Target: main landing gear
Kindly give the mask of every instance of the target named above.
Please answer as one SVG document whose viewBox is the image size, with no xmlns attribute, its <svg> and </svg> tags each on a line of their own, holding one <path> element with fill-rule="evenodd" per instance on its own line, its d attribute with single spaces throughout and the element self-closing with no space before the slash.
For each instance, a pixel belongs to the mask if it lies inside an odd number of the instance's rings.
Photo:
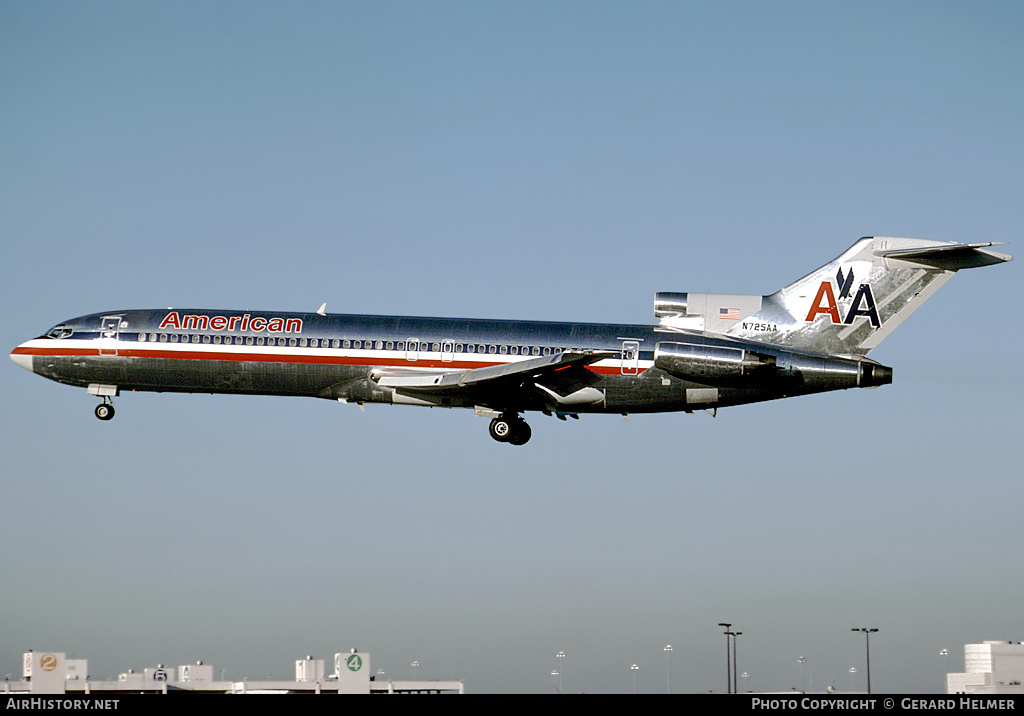
<svg viewBox="0 0 1024 716">
<path fill-rule="evenodd" d="M 108 400 L 105 396 L 102 403 L 95 408 L 95 414 L 98 419 L 105 421 L 109 421 L 114 417 L 115 411 L 112 402 L 108 402 Z"/>
<path fill-rule="evenodd" d="M 514 445 L 522 445 L 529 441 L 532 432 L 528 424 L 516 414 L 504 414 L 490 421 L 489 431 L 492 438 L 499 442 L 507 442 Z"/>
</svg>

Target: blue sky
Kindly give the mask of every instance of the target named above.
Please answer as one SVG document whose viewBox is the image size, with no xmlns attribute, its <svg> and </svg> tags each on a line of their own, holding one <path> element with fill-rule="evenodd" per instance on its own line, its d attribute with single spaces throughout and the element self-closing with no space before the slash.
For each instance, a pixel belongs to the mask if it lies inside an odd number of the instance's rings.
<svg viewBox="0 0 1024 716">
<path fill-rule="evenodd" d="M 1016 2 L 642 2 L 324 2 L 8 2 L 0 5 L 0 294 L 8 349 L 66 318 L 96 311 L 168 306 L 328 311 L 651 323 L 654 291 L 771 292 L 830 260 L 863 235 L 1016 243 L 1024 172 L 1024 9 Z M 20 652 L 35 647 L 89 659 L 93 676 L 203 659 L 232 678 L 292 675 L 294 659 L 358 647 L 391 675 L 462 678 L 473 692 L 547 692 L 561 650 L 566 691 L 631 691 L 634 662 L 641 692 L 666 688 L 665 643 L 672 643 L 673 690 L 698 692 L 723 688 L 721 621 L 736 624 L 748 689 L 799 687 L 801 654 L 810 687 L 863 685 L 863 642 L 850 627 L 871 626 L 874 690 L 933 692 L 962 664 L 962 643 L 1024 638 L 1019 629 L 1020 470 L 1021 337 L 1011 322 L 1020 282 L 1017 263 L 961 273 L 871 355 L 894 369 L 894 385 L 694 415 L 594 416 L 565 424 L 538 416 L 527 448 L 496 445 L 472 413 L 271 398 L 139 394 L 120 397 L 115 421 L 96 421 L 92 397 L 9 366 L 4 369 L 0 673 L 20 674 Z"/>
</svg>

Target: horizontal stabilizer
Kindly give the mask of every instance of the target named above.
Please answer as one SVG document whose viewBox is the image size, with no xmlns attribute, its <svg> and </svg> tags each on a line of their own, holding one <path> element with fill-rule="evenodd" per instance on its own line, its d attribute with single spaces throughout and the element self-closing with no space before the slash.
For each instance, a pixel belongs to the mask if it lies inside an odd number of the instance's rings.
<svg viewBox="0 0 1024 716">
<path fill-rule="evenodd" d="M 961 269 L 994 265 L 1012 260 L 1012 256 L 992 250 L 988 247 L 1002 244 L 990 243 L 961 244 L 953 243 L 946 245 L 906 249 L 875 251 L 876 256 L 930 266 L 944 270 L 955 271 Z"/>
</svg>

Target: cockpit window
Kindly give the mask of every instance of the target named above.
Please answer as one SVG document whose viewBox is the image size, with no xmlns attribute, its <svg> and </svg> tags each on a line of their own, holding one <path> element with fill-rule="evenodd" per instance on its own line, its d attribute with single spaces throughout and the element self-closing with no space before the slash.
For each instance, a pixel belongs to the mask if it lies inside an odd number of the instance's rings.
<svg viewBox="0 0 1024 716">
<path fill-rule="evenodd" d="M 54 339 L 61 339 L 66 338 L 72 335 L 74 329 L 63 325 L 57 325 L 46 334 L 46 337 Z"/>
</svg>

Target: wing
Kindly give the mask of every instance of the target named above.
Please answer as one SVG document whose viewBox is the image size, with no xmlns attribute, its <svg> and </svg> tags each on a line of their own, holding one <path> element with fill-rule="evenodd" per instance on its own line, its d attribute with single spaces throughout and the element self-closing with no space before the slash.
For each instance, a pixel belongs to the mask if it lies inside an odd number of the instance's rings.
<svg viewBox="0 0 1024 716">
<path fill-rule="evenodd" d="M 523 394 L 540 391 L 546 401 L 564 405 L 603 399 L 603 395 L 589 386 L 592 374 L 584 370 L 586 366 L 619 354 L 611 351 L 566 351 L 561 353 L 498 365 L 466 370 L 419 371 L 398 369 L 379 369 L 371 372 L 371 378 L 380 385 L 409 396 L 460 395 L 476 403 L 503 408 L 510 402 L 525 398 Z"/>
<path fill-rule="evenodd" d="M 371 377 L 381 386 L 402 389 L 415 389 L 419 391 L 443 390 L 457 388 L 475 387 L 483 384 L 503 382 L 509 383 L 540 379 L 560 370 L 575 366 L 581 367 L 618 355 L 614 352 L 602 351 L 568 351 L 554 355 L 539 357 L 517 362 L 466 370 L 457 370 L 433 372 L 415 372 L 411 370 L 385 369 L 374 371 Z"/>
</svg>

